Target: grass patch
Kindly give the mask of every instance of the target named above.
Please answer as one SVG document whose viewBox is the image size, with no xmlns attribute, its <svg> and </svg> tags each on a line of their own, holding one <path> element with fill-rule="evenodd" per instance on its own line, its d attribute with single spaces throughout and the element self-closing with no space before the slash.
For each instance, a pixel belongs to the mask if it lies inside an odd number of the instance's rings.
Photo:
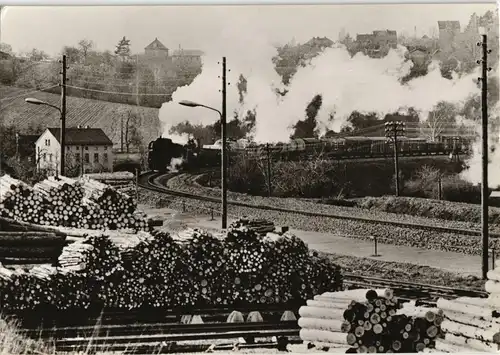
<svg viewBox="0 0 500 355">
<path fill-rule="evenodd" d="M 468 203 L 463 203 L 439 200 L 433 200 L 424 198 L 384 196 L 382 197 L 366 197 L 357 199 L 353 201 L 357 207 L 373 210 L 431 218 L 477 223 L 481 223 L 481 206 Z M 489 212 L 489 222 L 492 224 L 500 225 L 500 208 L 494 207 L 490 207 Z"/>
<path fill-rule="evenodd" d="M 20 333 L 18 323 L 13 320 L 7 320 L 3 318 L 0 318 L 0 355 L 27 354 L 56 354 L 55 350 L 49 342 L 45 342 L 41 340 L 34 340 L 26 337 Z"/>
</svg>

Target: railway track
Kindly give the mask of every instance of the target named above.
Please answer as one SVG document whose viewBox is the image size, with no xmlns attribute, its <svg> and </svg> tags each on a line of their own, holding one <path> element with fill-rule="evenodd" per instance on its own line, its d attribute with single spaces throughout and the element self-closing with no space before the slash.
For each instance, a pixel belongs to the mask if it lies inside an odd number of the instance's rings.
<svg viewBox="0 0 500 355">
<path fill-rule="evenodd" d="M 463 289 L 440 286 L 417 284 L 413 282 L 408 282 L 370 277 L 360 276 L 352 274 L 344 274 L 344 284 L 349 287 L 361 288 L 386 287 L 393 288 L 398 290 L 398 296 L 404 299 L 420 299 L 429 302 L 435 302 L 439 297 L 448 298 L 452 298 L 464 296 L 473 297 L 487 297 L 487 293 L 481 290 L 473 289 Z M 420 225 L 404 222 L 397 222 L 381 220 L 373 220 L 365 218 L 313 213 L 313 212 L 290 210 L 268 206 L 259 206 L 247 203 L 236 201 L 228 201 L 228 203 L 237 206 L 248 207 L 263 210 L 270 210 L 288 213 L 296 213 L 311 216 L 318 216 L 332 218 L 337 218 L 396 226 L 401 227 L 413 228 L 466 235 L 480 235 L 480 231 Z M 140 181 L 141 187 L 157 192 L 185 198 L 208 202 L 219 203 L 219 199 L 206 196 L 201 196 L 166 188 L 161 182 L 180 174 L 174 173 L 163 175 L 151 172 L 142 175 Z"/>
<path fill-rule="evenodd" d="M 432 231 L 439 233 L 447 233 L 472 236 L 481 236 L 481 231 L 477 230 L 445 227 L 425 225 L 416 223 L 391 221 L 353 216 L 349 216 L 333 214 L 319 213 L 301 210 L 294 210 L 271 206 L 251 204 L 246 202 L 234 201 L 228 200 L 228 205 L 271 211 L 296 214 L 312 217 L 318 217 L 340 219 L 367 223 L 388 225 L 390 226 Z M 189 199 L 213 203 L 220 203 L 220 199 L 208 196 L 197 195 L 181 191 L 169 189 L 161 183 L 179 174 L 180 173 L 172 173 L 163 175 L 153 172 L 148 172 L 140 176 L 139 182 L 139 186 L 145 189 L 152 191 Z M 489 233 L 490 238 L 500 238 L 500 234 L 496 233 Z"/>
</svg>

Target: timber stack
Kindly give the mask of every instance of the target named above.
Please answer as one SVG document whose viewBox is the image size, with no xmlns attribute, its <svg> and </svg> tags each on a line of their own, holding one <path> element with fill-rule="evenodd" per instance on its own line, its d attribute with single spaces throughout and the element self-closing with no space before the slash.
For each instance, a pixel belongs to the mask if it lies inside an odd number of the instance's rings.
<svg viewBox="0 0 500 355">
<path fill-rule="evenodd" d="M 496 312 L 489 306 L 488 299 L 466 297 L 462 297 L 454 300 L 439 299 L 436 306 L 443 311 L 445 319 L 440 325 L 445 333 L 444 339 L 438 339 L 436 342 L 436 350 L 440 352 L 498 352 L 500 341 L 500 320 L 497 316 Z"/>
<path fill-rule="evenodd" d="M 0 215 L 16 220 L 41 225 L 78 228 L 96 230 L 116 230 L 131 229 L 137 231 L 149 229 L 148 222 L 143 214 L 138 213 L 136 202 L 133 198 L 116 190 L 109 186 L 87 178 L 76 180 L 62 176 L 49 178 L 31 187 L 5 174 L 0 179 Z"/>
<path fill-rule="evenodd" d="M 129 172 L 114 172 L 112 173 L 99 173 L 85 174 L 84 177 L 93 180 L 98 181 L 104 184 L 111 186 L 121 193 L 128 194 L 132 194 L 135 190 L 135 177 L 133 173 Z"/>
<path fill-rule="evenodd" d="M 266 235 L 267 233 L 271 233 L 275 231 L 275 226 L 273 222 L 262 219 L 254 219 L 240 218 L 229 226 L 231 228 L 247 228 L 255 232 L 260 235 Z"/>
<path fill-rule="evenodd" d="M 259 236 L 252 231 L 230 230 L 223 236 L 215 236 L 205 231 L 193 229 L 176 235 L 156 231 L 151 233 L 142 232 L 133 237 L 125 233 L 111 232 L 98 236 L 89 236 L 65 247 L 58 260 L 55 273 L 45 278 L 46 271 L 41 270 L 32 275 L 26 271 L 14 277 L 28 277 L 33 287 L 43 289 L 45 293 L 36 295 L 37 302 L 30 301 L 21 307 L 14 301 L 8 303 L 5 311 L 14 313 L 20 310 L 37 310 L 37 305 L 49 305 L 57 310 L 65 310 L 73 307 L 86 308 L 144 309 L 195 308 L 226 306 L 251 306 L 261 304 L 298 305 L 318 293 L 341 290 L 342 286 L 339 267 L 310 253 L 306 245 L 293 235 L 282 236 L 276 240 Z M 0 288 L 0 298 L 5 299 L 15 299 L 16 295 L 32 293 L 26 282 L 18 282 L 10 274 Z M 326 275 L 319 281 L 315 280 L 318 274 Z"/>
<path fill-rule="evenodd" d="M 301 328 L 300 335 L 303 340 L 312 343 L 315 347 L 326 348 L 346 348 L 347 352 L 398 353 L 414 353 L 423 351 L 427 347 L 433 348 L 436 339 L 441 335 L 440 327 L 443 317 L 438 310 L 417 307 L 413 304 L 407 305 L 402 308 L 400 303 L 394 296 L 391 289 L 385 290 L 356 290 L 336 292 L 328 292 L 321 295 L 315 296 L 313 300 L 308 300 L 306 305 L 299 310 L 299 324 Z"/>
<path fill-rule="evenodd" d="M 444 313 L 445 319 L 442 324 L 442 327 L 446 332 L 444 339 L 436 341 L 436 350 L 442 352 L 498 352 L 500 347 L 500 264 L 497 260 L 495 264 L 496 268 L 487 273 L 488 280 L 484 286 L 489 295 L 488 299 L 466 297 L 462 297 L 451 301 L 443 299 L 438 300 L 437 305 Z"/>
<path fill-rule="evenodd" d="M 0 262 L 7 264 L 36 264 L 51 263 L 55 261 L 66 244 L 65 236 L 57 235 L 55 233 L 26 231 L 18 232 L 10 232 L 0 231 Z"/>
</svg>

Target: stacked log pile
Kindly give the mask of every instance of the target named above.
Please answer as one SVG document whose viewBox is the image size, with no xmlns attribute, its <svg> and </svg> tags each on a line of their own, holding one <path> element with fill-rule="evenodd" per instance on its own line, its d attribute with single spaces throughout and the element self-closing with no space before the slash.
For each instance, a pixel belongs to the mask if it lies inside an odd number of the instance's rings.
<svg viewBox="0 0 500 355">
<path fill-rule="evenodd" d="M 413 353 L 422 351 L 427 347 L 433 348 L 436 338 L 441 335 L 440 325 L 443 319 L 442 313 L 435 309 L 427 309 L 410 304 L 403 307 L 393 295 L 392 290 L 355 290 L 331 293 L 325 293 L 307 301 L 307 306 L 302 307 L 299 311 L 300 316 L 299 325 L 301 329 L 300 335 L 303 340 L 313 343 L 316 347 L 336 347 L 347 348 L 347 352 L 400 353 Z"/>
<path fill-rule="evenodd" d="M 148 230 L 148 223 L 144 216 L 136 212 L 137 205 L 133 198 L 116 190 L 109 186 L 87 178 L 76 180 L 61 176 L 56 178 L 52 177 L 36 184 L 33 188 L 5 174 L 0 179 L 0 215 L 6 217 L 21 221 L 42 225 L 68 227 L 96 230 L 114 230 L 131 229 L 136 231 Z"/>
<path fill-rule="evenodd" d="M 444 311 L 445 320 L 441 326 L 446 332 L 444 339 L 440 340 L 436 343 L 436 350 L 443 352 L 457 352 L 461 351 L 472 352 L 495 352 L 500 351 L 500 264 L 497 260 L 495 264 L 496 268 L 487 272 L 488 280 L 484 286 L 489 295 L 487 299 L 464 297 L 458 298 L 452 301 L 442 299 L 438 299 L 437 306 Z"/>
<path fill-rule="evenodd" d="M 439 299 L 436 306 L 444 312 L 445 320 L 440 324 L 445 334 L 444 339 L 438 339 L 436 342 L 436 350 L 443 352 L 497 352 L 500 348 L 500 319 L 496 317 L 496 313 L 489 305 L 487 299 L 465 297 L 461 297 L 452 301 L 443 299 Z"/>
<path fill-rule="evenodd" d="M 234 222 L 230 224 L 230 228 L 247 228 L 255 232 L 260 235 L 264 236 L 268 233 L 271 233 L 275 231 L 275 226 L 273 222 L 262 219 L 253 219 L 241 218 Z"/>
<path fill-rule="evenodd" d="M 26 273 L 14 277 L 9 272 L 0 288 L 0 297 L 10 299 L 19 294 L 33 293 L 26 282 L 18 282 L 19 277 L 28 277 L 37 289 L 44 289 L 44 294 L 36 294 L 37 303 L 32 300 L 21 306 L 12 301 L 6 309 L 10 311 L 36 309 L 38 305 L 50 304 L 57 309 L 100 307 L 111 307 L 120 309 L 194 307 L 229 305 L 284 304 L 304 301 L 318 292 L 341 290 L 340 268 L 325 259 L 310 255 L 307 246 L 296 237 L 288 235 L 273 239 L 262 237 L 251 231 L 235 229 L 230 231 L 222 238 L 200 230 L 190 230 L 175 236 L 159 232 L 138 234 L 133 238 L 115 232 L 108 235 L 90 236 L 65 247 L 58 261 L 57 272 L 47 277 L 39 277 L 45 272 Z M 320 274 L 326 275 L 319 282 L 313 278 Z"/>
<path fill-rule="evenodd" d="M 51 263 L 56 260 L 58 256 L 61 252 L 65 244 L 65 237 L 55 235 L 55 233 L 45 232 L 34 232 L 30 231 L 20 232 L 6 232 L 0 231 L 0 261 L 7 264 L 32 264 Z"/>
</svg>

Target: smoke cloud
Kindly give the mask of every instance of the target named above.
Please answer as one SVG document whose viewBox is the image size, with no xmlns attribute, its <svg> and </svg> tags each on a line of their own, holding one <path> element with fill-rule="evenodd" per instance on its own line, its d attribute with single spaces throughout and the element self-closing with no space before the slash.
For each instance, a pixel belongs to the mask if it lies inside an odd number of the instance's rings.
<svg viewBox="0 0 500 355">
<path fill-rule="evenodd" d="M 493 108 L 489 108 L 490 112 L 489 113 L 488 142 L 489 147 L 488 182 L 489 187 L 495 189 L 500 187 L 500 133 L 498 128 L 500 123 L 500 102 L 498 102 Z M 473 153 L 469 160 L 466 163 L 467 169 L 462 172 L 461 177 L 466 180 L 474 184 L 479 184 L 482 180 L 482 154 L 481 125 L 477 125 L 477 138 L 473 145 Z M 498 80 L 499 76 L 498 70 L 492 77 L 494 80 Z"/>
<path fill-rule="evenodd" d="M 193 108 L 181 106 L 177 103 L 182 100 L 192 101 L 221 110 L 222 104 L 222 56 L 227 57 L 227 121 L 233 120 L 235 111 L 241 119 L 248 110 L 263 106 L 273 107 L 277 105 L 277 95 L 274 88 L 281 88 L 281 79 L 274 69 L 272 58 L 277 55 L 277 48 L 270 43 L 265 42 L 265 31 L 257 29 L 255 23 L 249 24 L 240 23 L 234 26 L 234 30 L 224 31 L 220 39 L 204 52 L 202 73 L 195 78 L 191 85 L 178 88 L 172 96 L 172 101 L 164 104 L 160 110 L 160 119 L 163 125 L 165 135 L 180 143 L 183 140 L 181 136 L 169 134 L 170 128 L 181 122 L 189 121 L 193 124 L 209 125 L 217 121 L 220 117 L 216 112 L 203 108 Z M 247 79 L 247 92 L 244 97 L 243 104 L 239 102 L 240 96 L 237 85 L 241 74 Z M 241 31 L 245 26 L 252 27 L 252 31 Z"/>
<path fill-rule="evenodd" d="M 428 74 L 402 85 L 400 80 L 410 72 L 413 63 L 405 58 L 406 49 L 402 46 L 390 51 L 386 58 L 372 59 L 360 53 L 351 58 L 344 46 L 340 45 L 325 50 L 304 67 L 299 68 L 286 88 L 288 92 L 284 97 L 277 95 L 276 89 L 284 89 L 281 79 L 275 70 L 272 58 L 278 54 L 276 48 L 263 40 L 257 32 L 246 36 L 235 32 L 231 37 L 220 39 L 220 48 L 214 48 L 207 53 L 202 72 L 189 86 L 179 88 L 174 94 L 172 101 L 163 105 L 160 112 L 160 118 L 164 125 L 165 136 L 169 136 L 170 127 L 187 120 L 194 124 L 211 124 L 219 119 L 218 113 L 202 108 L 189 108 L 178 105 L 179 100 L 190 100 L 219 109 L 221 105 L 221 62 L 223 54 L 227 56 L 228 79 L 227 98 L 227 116 L 229 121 L 236 111 L 241 118 L 247 110 L 256 110 L 255 139 L 257 143 L 288 141 L 294 125 L 305 118 L 305 109 L 314 96 L 322 95 L 322 105 L 316 119 L 322 134 L 328 129 L 337 131 L 346 123 L 349 116 L 355 110 L 362 113 L 376 112 L 381 119 L 388 113 L 400 112 L 413 107 L 423 120 L 438 102 L 446 101 L 460 106 L 472 93 L 479 92 L 475 81 L 479 72 L 463 76 L 455 75 L 451 81 L 442 77 L 437 62 L 430 63 Z M 247 80 L 247 92 L 244 97 L 244 102 L 240 104 L 237 83 L 241 73 Z"/>
</svg>

